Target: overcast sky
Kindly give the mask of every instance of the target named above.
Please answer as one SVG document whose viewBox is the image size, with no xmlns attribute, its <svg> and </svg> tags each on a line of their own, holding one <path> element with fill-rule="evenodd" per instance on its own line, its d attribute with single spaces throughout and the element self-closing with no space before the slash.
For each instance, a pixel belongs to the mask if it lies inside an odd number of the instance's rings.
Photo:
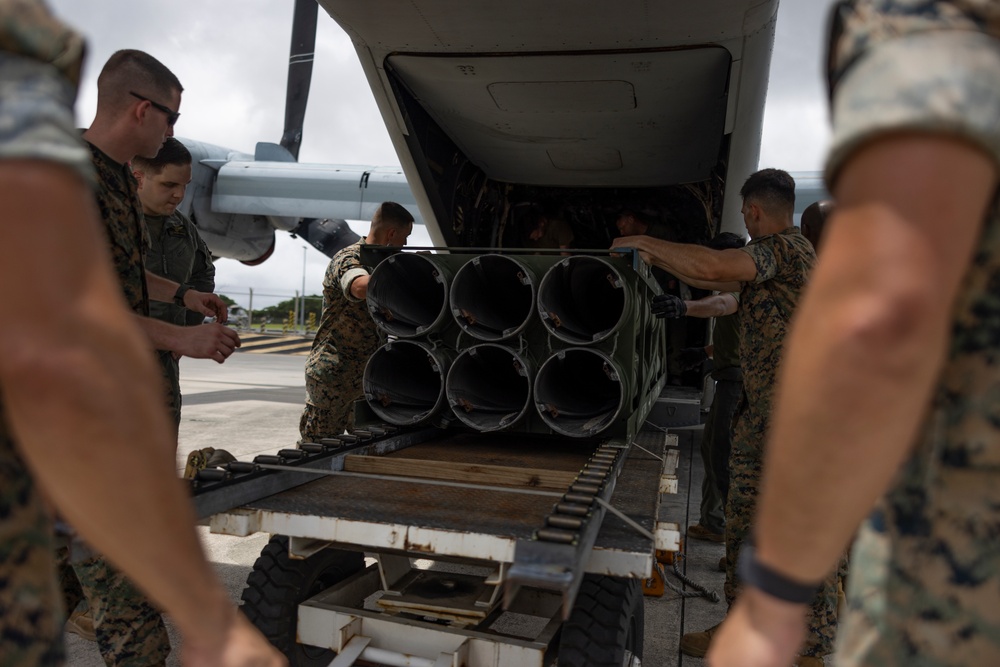
<svg viewBox="0 0 1000 667">
<path fill-rule="evenodd" d="M 87 36 L 90 48 L 76 110 L 80 126 L 89 125 L 96 107 L 96 76 L 110 54 L 122 48 L 138 48 L 153 54 L 175 73 L 185 87 L 177 135 L 252 153 L 257 141 L 279 141 L 283 126 L 284 100 L 292 14 L 291 0 L 49 0 L 55 12 Z M 828 140 L 828 120 L 821 74 L 829 0 L 783 0 L 780 6 L 765 117 L 760 165 L 795 171 L 819 171 Z M 313 80 L 299 161 L 394 166 L 399 164 L 350 40 L 341 28 L 320 10 Z M 262 295 L 290 296 L 302 288 L 304 263 L 307 294 L 319 293 L 328 258 L 300 240 L 278 231 L 276 251 L 270 260 L 258 267 L 246 267 L 232 260 L 221 259 L 216 263 L 218 290 L 245 305 L 248 288 L 255 288 L 254 307 L 279 301 Z"/>
</svg>

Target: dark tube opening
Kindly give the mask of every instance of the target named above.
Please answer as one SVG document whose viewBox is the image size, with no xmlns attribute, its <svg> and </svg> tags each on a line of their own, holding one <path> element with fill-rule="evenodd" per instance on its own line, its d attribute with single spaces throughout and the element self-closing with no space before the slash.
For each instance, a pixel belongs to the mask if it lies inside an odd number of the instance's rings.
<svg viewBox="0 0 1000 667">
<path fill-rule="evenodd" d="M 461 328 L 476 338 L 489 341 L 499 341 L 513 336 L 524 330 L 532 314 L 536 288 L 533 275 L 522 263 L 512 258 L 500 255 L 485 255 L 471 259 L 454 276 L 451 289 L 451 308 L 453 316 Z"/>
<path fill-rule="evenodd" d="M 562 260 L 552 267 L 542 279 L 538 294 L 538 309 L 543 322 L 547 329 L 560 339 L 575 344 L 587 344 L 601 341 L 611 335 L 620 325 L 625 316 L 626 302 L 626 292 L 621 275 L 611 264 L 599 258 L 584 256 L 576 256 Z"/>
<path fill-rule="evenodd" d="M 445 353 L 413 341 L 399 340 L 386 344 L 371 355 L 364 372 L 363 383 L 365 397 L 373 411 L 386 422 L 396 425 L 411 425 L 420 423 L 431 417 L 443 405 L 445 380 L 448 359 Z"/>
<path fill-rule="evenodd" d="M 619 369 L 609 357 L 596 350 L 577 348 L 562 351 L 552 356 L 540 367 L 534 383 L 535 403 L 542 418 L 555 432 L 572 437 L 590 437 L 598 434 L 612 424 L 622 411 L 625 400 Z"/>
<path fill-rule="evenodd" d="M 384 260 L 373 271 L 368 285 L 367 302 L 369 311 L 376 324 L 387 333 L 403 338 L 409 338 L 434 331 L 447 317 L 448 280 L 440 266 L 428 256 L 409 253 L 399 253 Z"/>
<path fill-rule="evenodd" d="M 484 432 L 499 430 L 512 426 L 524 416 L 531 404 L 531 385 L 530 370 L 525 360 L 511 349 L 499 345 L 483 344 L 465 350 L 454 361 L 448 375 L 446 389 L 448 401 L 457 417 L 464 423 L 477 431 Z"/>
</svg>

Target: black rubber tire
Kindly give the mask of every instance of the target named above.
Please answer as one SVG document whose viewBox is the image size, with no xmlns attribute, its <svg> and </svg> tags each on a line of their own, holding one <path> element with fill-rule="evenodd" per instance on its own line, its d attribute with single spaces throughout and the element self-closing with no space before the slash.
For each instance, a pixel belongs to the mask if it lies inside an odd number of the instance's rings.
<svg viewBox="0 0 1000 667">
<path fill-rule="evenodd" d="M 585 575 L 569 620 L 564 623 L 561 632 L 557 662 L 558 667 L 632 667 L 628 656 L 633 656 L 641 660 L 644 630 L 644 604 L 640 581 L 607 576 Z"/>
<path fill-rule="evenodd" d="M 327 548 L 303 560 L 290 559 L 288 553 L 288 537 L 275 535 L 264 548 L 254 564 L 242 594 L 242 611 L 270 642 L 287 657 L 291 667 L 326 667 L 337 654 L 332 651 L 297 643 L 297 608 L 300 603 L 363 569 L 365 557 L 360 553 Z"/>
</svg>

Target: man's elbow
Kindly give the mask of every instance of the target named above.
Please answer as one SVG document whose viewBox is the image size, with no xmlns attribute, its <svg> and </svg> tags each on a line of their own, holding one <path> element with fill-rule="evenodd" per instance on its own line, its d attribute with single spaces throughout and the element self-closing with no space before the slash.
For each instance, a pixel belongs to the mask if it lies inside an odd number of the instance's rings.
<svg viewBox="0 0 1000 667">
<path fill-rule="evenodd" d="M 912 285 L 905 287 L 884 290 L 847 300 L 830 319 L 830 331 L 846 363 L 872 364 L 876 367 L 888 370 L 897 366 L 904 368 L 916 359 L 929 353 L 928 346 L 938 341 L 947 312 L 934 289 Z"/>
</svg>

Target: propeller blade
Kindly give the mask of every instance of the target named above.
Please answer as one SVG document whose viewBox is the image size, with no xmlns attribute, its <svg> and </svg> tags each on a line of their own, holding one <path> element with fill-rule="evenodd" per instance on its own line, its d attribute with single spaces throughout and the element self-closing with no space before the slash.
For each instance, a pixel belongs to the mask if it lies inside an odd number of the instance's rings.
<svg viewBox="0 0 1000 667">
<path fill-rule="evenodd" d="M 297 160 L 301 143 L 306 108 L 309 94 L 314 56 L 318 15 L 318 4 L 316 0 L 295 0 L 286 96 L 285 125 L 280 145 L 287 149 Z"/>
</svg>

